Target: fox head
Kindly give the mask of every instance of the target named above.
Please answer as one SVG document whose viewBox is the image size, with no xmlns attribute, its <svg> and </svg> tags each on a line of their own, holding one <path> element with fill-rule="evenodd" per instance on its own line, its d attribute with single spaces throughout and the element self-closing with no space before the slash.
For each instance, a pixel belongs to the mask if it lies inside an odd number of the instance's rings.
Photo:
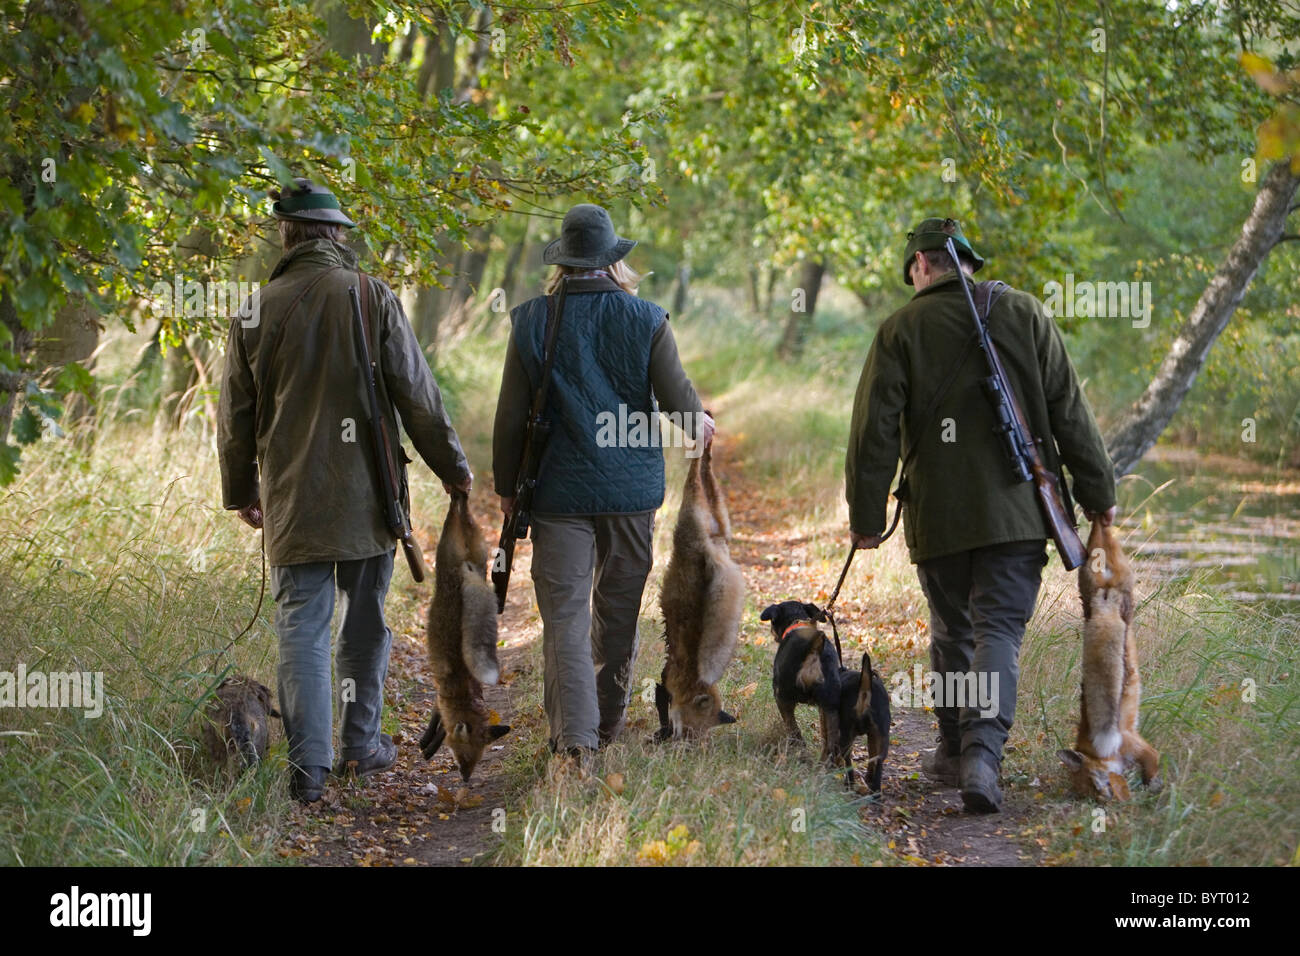
<svg viewBox="0 0 1300 956">
<path fill-rule="evenodd" d="M 446 736 L 446 741 L 455 759 L 463 780 L 468 781 L 488 744 L 511 731 L 510 725 L 488 723 L 485 717 L 474 715 L 470 721 L 458 721 Z M 421 751 L 427 760 L 432 757 L 441 741 L 439 724 L 440 716 L 436 716 L 425 736 L 430 739 L 431 747 L 427 746 Z"/>
<path fill-rule="evenodd" d="M 1079 796 L 1095 798 L 1104 802 L 1112 799 L 1125 800 L 1131 798 L 1128 783 L 1124 776 L 1111 770 L 1106 762 L 1078 751 L 1062 749 L 1058 751 L 1058 756 L 1067 770 L 1073 791 Z"/>
<path fill-rule="evenodd" d="M 705 684 L 701 681 L 697 684 L 692 693 L 685 695 L 682 701 L 671 699 L 668 706 L 668 715 L 675 736 L 702 736 L 715 726 L 737 722 L 735 718 L 722 709 L 720 696 L 715 687 Z"/>
</svg>

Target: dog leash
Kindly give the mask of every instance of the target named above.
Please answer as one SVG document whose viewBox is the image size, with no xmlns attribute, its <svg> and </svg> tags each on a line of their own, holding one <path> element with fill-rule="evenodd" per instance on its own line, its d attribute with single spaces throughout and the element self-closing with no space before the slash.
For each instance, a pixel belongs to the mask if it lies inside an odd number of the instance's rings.
<svg viewBox="0 0 1300 956">
<path fill-rule="evenodd" d="M 850 550 L 833 591 L 822 613 L 831 625 L 837 654 L 841 667 L 843 666 L 842 650 L 837 627 L 833 612 L 833 607 L 838 597 L 858 547 L 857 543 L 851 543 Z M 895 532 L 901 516 L 902 501 L 897 501 L 894 516 L 889 528 L 881 538 L 881 544 Z"/>
<path fill-rule="evenodd" d="M 261 538 L 261 579 L 258 600 L 253 614 L 246 625 L 236 636 L 232 638 L 218 654 L 218 658 L 225 656 L 239 640 L 249 633 L 258 619 L 263 605 L 267 580 L 265 540 L 265 532 L 263 528 Z"/>
</svg>

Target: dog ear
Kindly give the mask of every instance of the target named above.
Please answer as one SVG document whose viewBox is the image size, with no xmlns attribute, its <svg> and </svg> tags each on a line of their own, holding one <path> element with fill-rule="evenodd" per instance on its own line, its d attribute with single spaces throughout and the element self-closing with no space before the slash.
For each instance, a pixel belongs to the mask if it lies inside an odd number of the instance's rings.
<svg viewBox="0 0 1300 956">
<path fill-rule="evenodd" d="M 762 613 L 760 617 L 761 621 L 766 622 L 773 619 L 778 608 L 778 605 L 772 604 L 767 607 Z"/>
<path fill-rule="evenodd" d="M 719 711 L 718 721 L 719 725 L 722 725 L 736 723 L 737 719 L 724 710 Z"/>
<path fill-rule="evenodd" d="M 512 729 L 510 725 L 499 724 L 490 726 L 488 731 L 490 739 L 494 740 L 498 739 L 506 734 Z"/>
<path fill-rule="evenodd" d="M 825 622 L 827 619 L 824 612 L 816 604 L 806 603 L 802 605 L 804 610 L 807 613 L 811 621 L 818 622 Z"/>
<path fill-rule="evenodd" d="M 1082 769 L 1083 765 L 1082 755 L 1078 751 L 1062 749 L 1057 751 L 1057 756 L 1068 769 L 1076 771 Z"/>
</svg>

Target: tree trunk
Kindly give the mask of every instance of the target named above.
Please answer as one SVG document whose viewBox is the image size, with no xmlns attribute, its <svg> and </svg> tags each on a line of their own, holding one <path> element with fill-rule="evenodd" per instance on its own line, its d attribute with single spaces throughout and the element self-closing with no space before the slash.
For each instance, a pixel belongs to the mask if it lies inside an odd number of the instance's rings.
<svg viewBox="0 0 1300 956">
<path fill-rule="evenodd" d="M 748 271 L 748 283 L 747 288 L 750 311 L 756 316 L 761 314 L 761 303 L 759 291 L 759 270 L 757 264 L 750 264 Z"/>
<path fill-rule="evenodd" d="M 807 334 L 812 324 L 818 295 L 825 271 L 825 261 L 808 258 L 801 264 L 799 284 L 793 292 L 790 311 L 787 318 L 779 353 L 782 358 L 791 359 L 798 358 L 802 353 Z"/>
<path fill-rule="evenodd" d="M 1118 478 L 1128 473 L 1155 442 L 1170 421 L 1204 364 L 1208 352 L 1230 319 L 1264 258 L 1283 236 L 1286 218 L 1300 182 L 1285 160 L 1273 164 L 1261 182 L 1254 206 L 1238 237 L 1173 342 L 1160 367 L 1144 394 L 1126 411 L 1106 442 Z"/>
<path fill-rule="evenodd" d="M 683 262 L 678 265 L 676 272 L 676 283 L 673 297 L 672 314 L 679 316 L 686 310 L 689 299 L 689 293 L 691 269 L 689 263 Z"/>
</svg>

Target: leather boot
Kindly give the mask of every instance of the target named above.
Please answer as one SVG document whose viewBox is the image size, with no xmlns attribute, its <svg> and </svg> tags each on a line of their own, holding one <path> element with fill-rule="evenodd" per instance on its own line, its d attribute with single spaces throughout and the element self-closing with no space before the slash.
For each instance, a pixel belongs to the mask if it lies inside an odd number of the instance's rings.
<svg viewBox="0 0 1300 956">
<path fill-rule="evenodd" d="M 1000 812 L 1002 801 L 1002 793 L 998 785 L 1000 762 L 992 752 L 981 746 L 975 745 L 966 748 L 962 754 L 960 764 L 960 787 L 962 799 L 967 810 L 978 813 L 993 813 Z"/>
<path fill-rule="evenodd" d="M 325 782 L 330 768 L 312 766 L 303 768 L 293 767 L 289 787 L 290 796 L 295 800 L 304 804 L 308 804 L 318 801 L 322 798 Z"/>
</svg>

